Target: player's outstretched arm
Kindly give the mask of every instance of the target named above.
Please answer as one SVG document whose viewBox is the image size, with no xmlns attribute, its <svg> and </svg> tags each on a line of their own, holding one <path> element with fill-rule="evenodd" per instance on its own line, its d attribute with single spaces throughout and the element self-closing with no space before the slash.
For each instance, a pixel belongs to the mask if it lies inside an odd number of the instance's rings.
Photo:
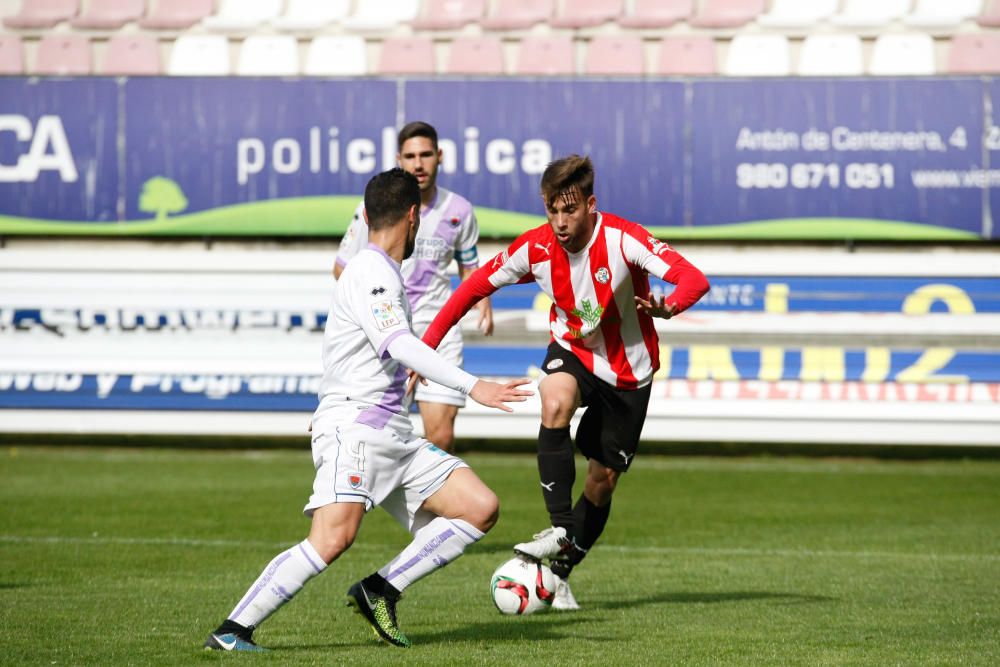
<svg viewBox="0 0 1000 667">
<path fill-rule="evenodd" d="M 506 403 L 523 402 L 529 397 L 533 395 L 533 391 L 518 389 L 531 381 L 527 378 L 521 378 L 502 384 L 480 379 L 473 387 L 469 395 L 475 401 L 485 406 L 499 409 L 508 412 L 514 411 Z"/>
</svg>

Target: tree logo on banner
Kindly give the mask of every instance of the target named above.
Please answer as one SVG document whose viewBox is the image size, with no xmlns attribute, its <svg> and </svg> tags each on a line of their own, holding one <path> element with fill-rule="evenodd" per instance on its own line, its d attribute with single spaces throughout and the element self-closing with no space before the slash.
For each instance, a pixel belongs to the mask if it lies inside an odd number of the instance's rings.
<svg viewBox="0 0 1000 667">
<path fill-rule="evenodd" d="M 169 214 L 175 214 L 184 211 L 188 205 L 188 201 L 180 187 L 174 180 L 158 176 L 145 181 L 139 200 L 139 210 L 149 213 L 156 213 L 156 221 L 164 221 Z"/>
</svg>

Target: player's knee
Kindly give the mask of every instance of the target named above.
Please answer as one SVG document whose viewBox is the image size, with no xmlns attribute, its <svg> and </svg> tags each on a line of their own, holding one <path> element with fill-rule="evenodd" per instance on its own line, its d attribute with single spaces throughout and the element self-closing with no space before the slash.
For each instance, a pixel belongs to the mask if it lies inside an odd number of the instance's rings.
<svg viewBox="0 0 1000 667">
<path fill-rule="evenodd" d="M 542 399 L 542 421 L 545 426 L 549 428 L 560 428 L 568 425 L 572 416 L 575 411 L 575 407 L 571 398 L 567 399 L 567 397 L 558 395 L 554 396 L 547 396 Z"/>
<path fill-rule="evenodd" d="M 329 565 L 353 544 L 357 532 L 341 528 L 331 530 L 315 531 L 309 535 L 309 541 L 323 560 Z"/>
<path fill-rule="evenodd" d="M 604 506 L 610 502 L 616 488 L 620 473 L 612 469 L 602 467 L 590 472 L 587 479 L 585 490 L 587 498 L 594 504 L 598 506 Z"/>
<path fill-rule="evenodd" d="M 486 488 L 469 496 L 466 502 L 466 520 L 482 532 L 488 532 L 497 522 L 499 515 L 499 501 L 495 493 Z"/>
</svg>

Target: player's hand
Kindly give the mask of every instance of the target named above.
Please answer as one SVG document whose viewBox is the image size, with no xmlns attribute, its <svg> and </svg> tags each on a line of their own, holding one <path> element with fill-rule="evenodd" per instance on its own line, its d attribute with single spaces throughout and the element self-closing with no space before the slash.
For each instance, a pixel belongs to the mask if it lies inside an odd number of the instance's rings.
<svg viewBox="0 0 1000 667">
<path fill-rule="evenodd" d="M 478 327 L 484 336 L 491 336 L 494 331 L 494 324 L 492 307 L 489 298 L 483 298 L 476 306 L 480 312 L 478 323 Z"/>
<path fill-rule="evenodd" d="M 637 296 L 634 297 L 637 310 L 645 313 L 653 317 L 659 317 L 665 319 L 669 319 L 675 314 L 676 308 L 676 304 L 666 304 L 666 294 L 658 299 L 655 295 L 651 295 L 649 302 Z"/>
<path fill-rule="evenodd" d="M 408 370 L 408 379 L 404 395 L 404 397 L 410 396 L 411 394 L 415 394 L 415 390 L 418 380 L 422 385 L 427 386 L 428 382 L 425 378 L 419 375 L 411 369 L 412 370 Z"/>
<path fill-rule="evenodd" d="M 531 391 L 518 388 L 531 382 L 528 378 L 521 378 L 503 384 L 482 380 L 477 381 L 469 395 L 475 401 L 485 406 L 499 409 L 508 412 L 514 412 L 506 403 L 517 402 L 523 402 L 535 393 Z"/>
</svg>

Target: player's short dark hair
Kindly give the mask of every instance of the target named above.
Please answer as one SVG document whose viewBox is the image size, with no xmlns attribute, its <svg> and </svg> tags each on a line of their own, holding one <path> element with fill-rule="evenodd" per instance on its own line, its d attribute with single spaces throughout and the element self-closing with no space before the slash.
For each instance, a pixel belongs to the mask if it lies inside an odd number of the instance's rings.
<svg viewBox="0 0 1000 667">
<path fill-rule="evenodd" d="M 412 206 L 420 206 L 421 197 L 418 181 L 413 175 L 397 167 L 378 174 L 370 179 L 364 192 L 364 204 L 368 222 L 369 230 L 374 231 L 391 227 L 403 219 Z"/>
<path fill-rule="evenodd" d="M 397 147 L 400 152 L 405 142 L 410 139 L 416 137 L 424 137 L 430 140 L 435 150 L 438 150 L 438 135 L 436 129 L 428 123 L 421 121 L 415 121 L 407 124 L 399 131 L 397 139 L 398 146 Z"/>
<path fill-rule="evenodd" d="M 578 188 L 585 200 L 593 194 L 594 179 L 595 177 L 593 165 L 589 157 L 572 154 L 549 163 L 543 173 L 540 186 L 542 198 L 547 206 L 552 204 L 561 193 Z"/>
</svg>

